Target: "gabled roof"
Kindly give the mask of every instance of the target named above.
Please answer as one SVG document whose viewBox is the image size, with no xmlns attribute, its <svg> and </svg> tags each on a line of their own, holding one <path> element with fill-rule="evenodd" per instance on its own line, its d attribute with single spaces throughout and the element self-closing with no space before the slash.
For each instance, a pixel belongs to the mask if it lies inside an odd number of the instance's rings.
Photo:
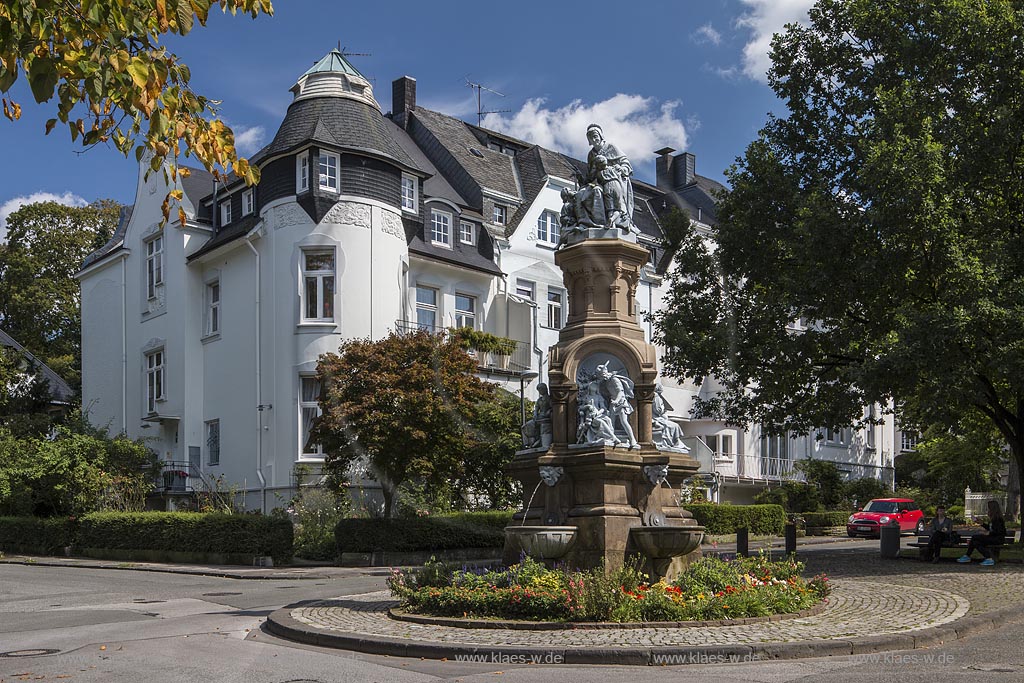
<svg viewBox="0 0 1024 683">
<path fill-rule="evenodd" d="M 127 226 L 131 218 L 134 209 L 134 205 L 122 206 L 119 213 L 119 221 L 118 225 L 110 239 L 98 249 L 87 256 L 84 260 L 81 268 L 84 269 L 108 255 L 117 251 L 123 246 L 123 242 Z"/>
<path fill-rule="evenodd" d="M 66 381 L 22 346 L 7 333 L 0 329 L 0 347 L 12 348 L 29 362 L 38 366 L 42 375 L 47 381 L 52 401 L 60 403 L 68 403 L 74 398 L 74 392 Z"/>
</svg>

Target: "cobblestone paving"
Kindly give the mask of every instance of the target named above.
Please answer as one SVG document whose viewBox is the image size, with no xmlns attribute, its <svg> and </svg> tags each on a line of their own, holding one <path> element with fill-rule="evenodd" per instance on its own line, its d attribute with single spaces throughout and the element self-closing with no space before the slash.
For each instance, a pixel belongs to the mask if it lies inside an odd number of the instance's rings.
<svg viewBox="0 0 1024 683">
<path fill-rule="evenodd" d="M 291 617 L 313 627 L 343 632 L 449 644 L 541 646 L 557 648 L 625 646 L 716 645 L 832 639 L 906 632 L 935 626 L 955 620 L 968 612 L 969 602 L 963 596 L 929 588 L 896 586 L 891 583 L 843 579 L 838 581 L 825 611 L 815 616 L 754 624 L 700 628 L 664 628 L 540 631 L 519 631 L 499 629 L 476 630 L 398 622 L 387 617 L 386 609 L 395 604 L 384 591 L 316 603 L 292 610 Z"/>
</svg>

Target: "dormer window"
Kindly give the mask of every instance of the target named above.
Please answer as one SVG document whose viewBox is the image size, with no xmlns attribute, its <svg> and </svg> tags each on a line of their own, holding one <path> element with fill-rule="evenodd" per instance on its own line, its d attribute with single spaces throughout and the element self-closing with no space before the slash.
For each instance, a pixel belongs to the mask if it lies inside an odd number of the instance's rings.
<svg viewBox="0 0 1024 683">
<path fill-rule="evenodd" d="M 492 217 L 492 222 L 496 225 L 505 226 L 507 221 L 507 207 L 497 204 L 495 204 L 493 208 Z"/>
<path fill-rule="evenodd" d="M 254 192 L 251 188 L 242 192 L 242 215 L 245 216 L 252 214 L 254 211 Z"/>
<path fill-rule="evenodd" d="M 232 212 L 231 201 L 230 198 L 220 204 L 221 218 L 221 225 L 229 225 L 232 221 Z"/>
<path fill-rule="evenodd" d="M 431 242 L 436 245 L 451 248 L 451 214 L 434 209 L 431 212 Z"/>
<path fill-rule="evenodd" d="M 469 245 L 475 245 L 476 239 L 475 240 L 476 232 L 475 227 L 473 223 L 465 221 L 460 221 L 459 232 L 460 242 Z"/>
<path fill-rule="evenodd" d="M 319 156 L 318 169 L 320 188 L 328 191 L 335 192 L 339 192 L 338 175 L 339 158 L 336 154 L 321 152 Z"/>
<path fill-rule="evenodd" d="M 403 173 L 402 178 L 402 206 L 403 210 L 414 213 L 418 212 L 418 183 L 416 177 Z"/>
</svg>

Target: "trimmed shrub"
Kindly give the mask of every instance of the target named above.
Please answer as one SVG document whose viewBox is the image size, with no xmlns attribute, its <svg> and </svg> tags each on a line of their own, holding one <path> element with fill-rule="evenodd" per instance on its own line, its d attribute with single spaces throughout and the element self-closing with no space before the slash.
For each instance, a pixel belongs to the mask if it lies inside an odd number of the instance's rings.
<svg viewBox="0 0 1024 683">
<path fill-rule="evenodd" d="M 472 548 L 501 548 L 504 544 L 504 527 L 511 522 L 512 512 L 493 512 L 489 511 L 438 516 L 389 520 L 383 519 L 343 519 L 338 523 L 335 532 L 339 552 L 370 552 L 379 551 L 402 552 Z"/>
<path fill-rule="evenodd" d="M 184 551 L 199 553 L 220 553 L 271 556 L 276 564 L 287 564 L 291 562 L 293 550 L 293 526 L 289 520 L 258 515 L 231 515 L 216 513 L 145 512 L 141 513 L 94 513 L 84 516 L 80 523 L 76 546 L 83 548 L 130 550 Z"/>
<path fill-rule="evenodd" d="M 837 527 L 846 525 L 851 513 L 850 511 L 829 511 L 827 512 L 807 512 L 799 514 L 803 519 L 806 527 Z"/>
<path fill-rule="evenodd" d="M 0 550 L 45 554 L 63 554 L 63 548 L 73 545 L 76 533 L 77 522 L 72 518 L 1 517 L 0 518 Z"/>
<path fill-rule="evenodd" d="M 705 527 L 708 534 L 732 534 L 740 527 L 747 527 L 752 535 L 782 535 L 786 519 L 785 510 L 779 505 L 768 504 L 760 505 L 696 504 L 688 504 L 684 507 L 692 513 L 696 521 Z"/>
</svg>

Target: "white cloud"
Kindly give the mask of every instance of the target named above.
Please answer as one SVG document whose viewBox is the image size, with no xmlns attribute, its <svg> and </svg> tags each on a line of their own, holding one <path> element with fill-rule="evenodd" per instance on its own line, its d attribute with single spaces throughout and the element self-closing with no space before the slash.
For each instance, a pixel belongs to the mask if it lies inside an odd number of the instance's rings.
<svg viewBox="0 0 1024 683">
<path fill-rule="evenodd" d="M 774 34 L 782 31 L 786 23 L 806 21 L 808 9 L 814 4 L 814 0 L 740 0 L 751 9 L 737 20 L 737 25 L 749 29 L 752 35 L 744 47 L 742 63 L 744 74 L 753 79 L 767 83 L 767 72 L 771 65 L 769 57 L 770 43 Z"/>
<path fill-rule="evenodd" d="M 710 43 L 716 46 L 720 45 L 722 38 L 721 33 L 713 28 L 710 22 L 701 26 L 691 35 L 691 39 L 698 44 Z"/>
<path fill-rule="evenodd" d="M 616 145 L 631 161 L 638 175 L 653 178 L 654 150 L 667 146 L 682 150 L 688 146 L 687 127 L 677 113 L 681 103 L 674 100 L 658 104 L 655 99 L 637 95 L 617 94 L 607 100 L 589 104 L 577 99 L 558 109 L 545 108 L 545 99 L 532 99 L 527 101 L 520 110 L 509 115 L 491 114 L 485 117 L 483 126 L 585 160 L 589 146 L 586 140 L 586 129 L 592 122 L 601 125 L 606 139 Z"/>
<path fill-rule="evenodd" d="M 46 202 L 55 202 L 63 205 L 80 207 L 89 204 L 85 199 L 69 191 L 59 195 L 43 191 L 24 196 L 14 197 L 0 204 L 0 242 L 5 241 L 7 232 L 7 219 L 9 215 L 27 204 Z"/>
<path fill-rule="evenodd" d="M 264 146 L 265 138 L 265 129 L 261 126 L 248 127 L 242 126 L 233 126 L 235 145 L 238 154 L 245 156 L 253 154 Z"/>
</svg>

